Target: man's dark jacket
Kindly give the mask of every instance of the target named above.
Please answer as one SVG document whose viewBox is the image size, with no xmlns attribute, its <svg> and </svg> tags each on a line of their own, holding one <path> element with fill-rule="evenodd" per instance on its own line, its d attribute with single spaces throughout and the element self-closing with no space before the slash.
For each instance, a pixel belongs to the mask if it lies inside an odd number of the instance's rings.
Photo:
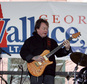
<svg viewBox="0 0 87 84">
<path fill-rule="evenodd" d="M 48 49 L 48 46 L 47 43 L 48 45 L 47 41 L 48 43 L 47 39 L 48 37 L 41 38 L 38 34 L 34 32 L 33 35 L 34 36 L 32 36 L 26 40 L 25 40 L 24 44 L 21 49 L 20 54 L 23 60 L 27 61 L 28 62 L 32 62 L 32 58 L 35 56 L 42 54 L 44 50 Z M 55 56 L 54 55 L 56 55 L 58 57 L 60 57 L 68 55 L 70 53 L 71 49 L 68 51 L 64 48 L 62 48 L 55 53 L 48 59 L 51 61 L 53 61 L 53 64 L 47 66 L 43 74 L 46 75 L 51 75 L 55 76 L 55 69 L 56 65 Z M 56 41 L 50 38 L 50 42 L 51 46 L 50 47 L 50 51 L 51 51 L 57 47 L 58 46 Z"/>
</svg>

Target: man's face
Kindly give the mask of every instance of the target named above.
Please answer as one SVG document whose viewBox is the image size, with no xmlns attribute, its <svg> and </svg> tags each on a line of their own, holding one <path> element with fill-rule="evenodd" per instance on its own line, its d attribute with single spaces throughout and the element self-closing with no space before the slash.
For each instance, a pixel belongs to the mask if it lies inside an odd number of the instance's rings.
<svg viewBox="0 0 87 84">
<path fill-rule="evenodd" d="M 48 26 L 44 23 L 42 22 L 39 29 L 37 29 L 37 32 L 42 38 L 47 36 L 48 30 Z"/>
</svg>

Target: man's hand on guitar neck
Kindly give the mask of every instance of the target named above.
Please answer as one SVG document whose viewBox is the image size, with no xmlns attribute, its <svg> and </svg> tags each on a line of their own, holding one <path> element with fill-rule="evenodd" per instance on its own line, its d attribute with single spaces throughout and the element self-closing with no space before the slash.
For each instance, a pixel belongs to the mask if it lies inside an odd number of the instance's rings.
<svg viewBox="0 0 87 84">
<path fill-rule="evenodd" d="M 67 40 L 66 39 L 63 43 L 64 47 L 65 45 L 66 50 L 69 50 L 70 48 L 70 42 Z"/>
<path fill-rule="evenodd" d="M 32 60 L 42 62 L 44 61 L 44 58 L 42 56 L 38 55 L 39 56 L 34 56 L 32 59 Z"/>
</svg>

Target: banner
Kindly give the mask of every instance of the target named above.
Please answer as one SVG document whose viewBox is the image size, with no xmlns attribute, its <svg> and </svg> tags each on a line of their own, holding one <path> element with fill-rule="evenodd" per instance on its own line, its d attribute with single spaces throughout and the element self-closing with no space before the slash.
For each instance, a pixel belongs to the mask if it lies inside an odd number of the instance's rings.
<svg viewBox="0 0 87 84">
<path fill-rule="evenodd" d="M 59 45 L 65 40 L 72 36 L 72 34 L 79 32 L 81 33 L 81 36 L 79 38 L 73 39 L 70 42 L 70 44 L 72 48 L 73 52 L 79 52 L 87 54 L 87 29 L 86 31 L 87 25 L 87 3 L 80 3 L 60 2 L 3 2 L 1 3 L 0 4 L 0 47 L 7 52 L 11 54 L 11 56 L 9 56 L 5 53 L 2 53 L 2 57 L 11 57 L 16 58 L 20 57 L 20 50 L 25 40 L 31 36 L 34 30 L 34 26 L 37 19 L 42 18 L 46 18 L 49 23 L 49 31 L 48 35 L 51 39 L 52 38 L 57 41 L 58 45 Z"/>
</svg>

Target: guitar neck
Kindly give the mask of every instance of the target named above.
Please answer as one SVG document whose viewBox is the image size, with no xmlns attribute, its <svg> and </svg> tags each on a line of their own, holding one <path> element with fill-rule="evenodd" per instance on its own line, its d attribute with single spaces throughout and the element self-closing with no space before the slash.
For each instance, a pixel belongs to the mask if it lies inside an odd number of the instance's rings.
<svg viewBox="0 0 87 84">
<path fill-rule="evenodd" d="M 45 56 L 48 58 L 51 56 L 61 48 L 64 46 L 63 43 L 54 49 L 48 54 Z M 71 36 L 68 40 L 67 38 L 68 41 L 72 40 L 72 38 Z"/>
</svg>

